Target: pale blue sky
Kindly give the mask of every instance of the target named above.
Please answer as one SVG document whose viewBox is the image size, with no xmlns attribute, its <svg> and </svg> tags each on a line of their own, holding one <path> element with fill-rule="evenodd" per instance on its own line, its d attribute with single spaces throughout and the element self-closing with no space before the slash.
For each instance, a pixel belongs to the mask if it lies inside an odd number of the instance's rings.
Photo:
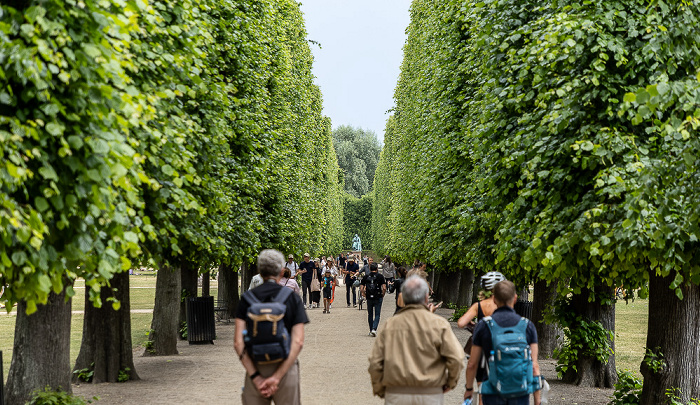
<svg viewBox="0 0 700 405">
<path fill-rule="evenodd" d="M 385 112 L 394 106 L 393 95 L 403 56 L 402 49 L 406 37 L 405 30 L 410 20 L 409 11 L 411 0 L 301 0 L 309 39 L 320 42 L 322 48 L 311 44 L 315 59 L 314 72 L 323 95 L 324 114 L 331 117 L 333 128 L 343 125 L 350 125 L 374 131 L 382 142 L 386 120 L 389 115 Z"/>
</svg>

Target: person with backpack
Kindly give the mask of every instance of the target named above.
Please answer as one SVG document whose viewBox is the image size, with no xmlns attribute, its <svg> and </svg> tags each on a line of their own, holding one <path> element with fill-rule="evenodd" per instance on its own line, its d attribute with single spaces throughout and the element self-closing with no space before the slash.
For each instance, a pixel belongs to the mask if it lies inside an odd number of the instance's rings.
<svg viewBox="0 0 700 405">
<path fill-rule="evenodd" d="M 352 303 L 353 307 L 356 307 L 356 287 L 354 286 L 354 282 L 358 272 L 359 272 L 359 266 L 353 256 L 349 256 L 347 261 L 345 269 L 340 270 L 345 276 L 344 283 L 345 281 L 347 307 L 351 307 L 350 296 L 351 291 L 352 293 Z"/>
<path fill-rule="evenodd" d="M 534 393 L 534 405 L 540 405 L 540 370 L 538 362 L 538 346 L 537 333 L 533 323 L 515 313 L 514 306 L 517 296 L 514 284 L 507 280 L 497 282 L 493 289 L 493 295 L 497 308 L 490 317 L 486 317 L 478 323 L 474 331 L 472 348 L 466 371 L 466 386 L 465 399 L 472 397 L 474 388 L 473 384 L 480 359 L 484 356 L 488 358 L 487 378 L 481 385 L 481 402 L 485 405 L 529 405 L 529 394 Z"/>
<path fill-rule="evenodd" d="M 369 266 L 370 272 L 361 280 L 361 295 L 366 298 L 367 304 L 369 329 L 370 328 L 369 336 L 375 337 L 377 334 L 377 329 L 379 324 L 382 305 L 387 286 L 386 282 L 382 274 L 378 274 L 378 267 L 376 263 L 370 262 Z"/>
<path fill-rule="evenodd" d="M 304 334 L 304 324 L 309 322 L 304 306 L 298 294 L 278 284 L 285 266 L 284 257 L 278 250 L 266 249 L 258 255 L 257 268 L 264 281 L 263 284 L 243 294 L 236 311 L 234 342 L 234 348 L 246 372 L 242 396 L 242 404 L 270 404 L 273 399 L 276 404 L 300 404 L 300 385 L 299 366 L 297 360 L 303 346 Z"/>
</svg>

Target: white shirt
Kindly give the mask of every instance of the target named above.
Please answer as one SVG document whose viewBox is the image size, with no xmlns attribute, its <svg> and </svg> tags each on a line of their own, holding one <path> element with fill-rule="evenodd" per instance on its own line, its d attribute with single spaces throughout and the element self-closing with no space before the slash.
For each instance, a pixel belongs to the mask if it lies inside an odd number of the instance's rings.
<svg viewBox="0 0 700 405">
<path fill-rule="evenodd" d="M 249 289 L 250 290 L 259 286 L 262 285 L 264 280 L 263 279 L 260 274 L 256 274 L 252 279 L 250 284 Z"/>
<path fill-rule="evenodd" d="M 291 273 L 291 278 L 295 278 L 296 273 L 298 268 L 298 266 L 295 261 L 290 262 L 286 262 L 285 265 L 286 268 L 290 269 Z"/>
</svg>

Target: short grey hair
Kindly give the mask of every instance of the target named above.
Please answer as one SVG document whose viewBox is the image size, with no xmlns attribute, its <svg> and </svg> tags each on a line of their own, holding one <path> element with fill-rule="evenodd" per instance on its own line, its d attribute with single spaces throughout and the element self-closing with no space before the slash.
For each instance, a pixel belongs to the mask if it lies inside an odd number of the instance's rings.
<svg viewBox="0 0 700 405">
<path fill-rule="evenodd" d="M 261 251 L 258 257 L 257 262 L 258 272 L 263 279 L 273 277 L 277 277 L 280 275 L 285 263 L 284 255 L 280 251 L 273 249 L 266 249 Z"/>
<path fill-rule="evenodd" d="M 427 296 L 428 296 L 429 290 L 427 282 L 419 276 L 411 276 L 404 282 L 401 289 L 403 300 L 406 305 L 411 304 L 424 304 Z"/>
</svg>

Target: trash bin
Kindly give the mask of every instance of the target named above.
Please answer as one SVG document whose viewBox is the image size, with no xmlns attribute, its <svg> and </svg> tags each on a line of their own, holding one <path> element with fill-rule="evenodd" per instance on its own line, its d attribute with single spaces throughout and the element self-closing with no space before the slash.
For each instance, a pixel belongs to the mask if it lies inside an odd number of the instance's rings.
<svg viewBox="0 0 700 405">
<path fill-rule="evenodd" d="M 213 343 L 216 337 L 215 332 L 214 299 L 211 295 L 206 297 L 191 297 L 187 299 L 187 331 L 188 341 L 190 344 L 197 343 Z"/>
<path fill-rule="evenodd" d="M 532 317 L 532 304 L 534 304 L 530 301 L 516 301 L 514 308 L 515 312 L 519 315 L 526 318 L 531 319 Z"/>
<path fill-rule="evenodd" d="M 4 383 L 3 366 L 2 351 L 0 351 L 0 405 L 4 405 L 5 404 L 4 397 Z"/>
</svg>

